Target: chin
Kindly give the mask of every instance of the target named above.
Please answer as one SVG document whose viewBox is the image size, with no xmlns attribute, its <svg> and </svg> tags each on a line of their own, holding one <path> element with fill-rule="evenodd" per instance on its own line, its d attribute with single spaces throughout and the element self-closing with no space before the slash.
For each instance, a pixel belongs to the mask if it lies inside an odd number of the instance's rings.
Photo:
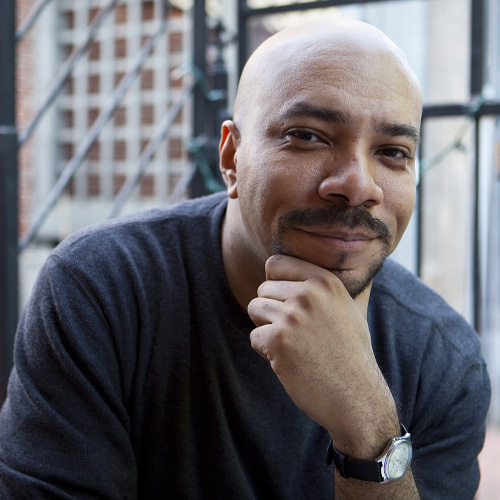
<svg viewBox="0 0 500 500">
<path fill-rule="evenodd" d="M 382 269 L 385 259 L 380 262 L 375 263 L 364 273 L 360 277 L 356 271 L 352 270 L 327 269 L 338 277 L 352 298 L 356 297 L 366 290 L 371 284 L 377 273 Z"/>
<path fill-rule="evenodd" d="M 384 253 L 378 259 L 367 264 L 360 263 L 355 265 L 346 253 L 340 256 L 334 261 L 327 262 L 319 259 L 317 255 L 312 256 L 291 251 L 283 247 L 275 248 L 273 253 L 287 255 L 301 259 L 323 268 L 329 271 L 339 278 L 352 298 L 355 298 L 368 288 L 376 275 L 382 268 L 388 254 Z"/>
</svg>

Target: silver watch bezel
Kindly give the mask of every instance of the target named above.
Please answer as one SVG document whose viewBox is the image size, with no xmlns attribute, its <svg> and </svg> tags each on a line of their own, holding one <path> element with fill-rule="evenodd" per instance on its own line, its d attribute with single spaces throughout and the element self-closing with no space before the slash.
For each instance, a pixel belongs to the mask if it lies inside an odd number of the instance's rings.
<svg viewBox="0 0 500 500">
<path fill-rule="evenodd" d="M 403 428 L 407 432 L 402 436 L 393 438 L 381 455 L 376 461 L 380 463 L 381 468 L 380 470 L 382 478 L 381 484 L 397 481 L 404 476 L 411 464 L 413 453 L 410 433 Z M 402 447 L 408 447 L 409 451 L 405 468 L 403 473 L 396 477 L 391 477 L 389 474 L 389 468 L 391 460 L 395 458 L 397 450 L 402 450 Z"/>
</svg>

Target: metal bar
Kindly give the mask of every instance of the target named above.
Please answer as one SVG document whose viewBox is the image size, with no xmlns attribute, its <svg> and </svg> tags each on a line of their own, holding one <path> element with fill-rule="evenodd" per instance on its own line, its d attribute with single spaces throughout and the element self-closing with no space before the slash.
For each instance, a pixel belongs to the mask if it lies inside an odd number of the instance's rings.
<svg viewBox="0 0 500 500">
<path fill-rule="evenodd" d="M 479 115 L 475 114 L 475 121 L 474 146 L 475 150 L 474 171 L 474 206 L 472 263 L 473 283 L 473 302 L 474 324 L 476 331 L 481 335 L 482 327 L 482 282 L 481 259 L 480 210 L 480 156 L 479 152 L 480 134 L 480 122 Z M 485 0 L 471 0 L 471 42 L 470 65 L 470 93 L 472 97 L 481 95 L 484 87 L 485 71 L 485 43 L 486 7 Z"/>
<path fill-rule="evenodd" d="M 19 138 L 19 146 L 23 145 L 34 131 L 40 120 L 44 114 L 52 104 L 60 91 L 76 63 L 84 53 L 85 53 L 103 21 L 113 10 L 119 0 L 111 0 L 107 6 L 98 12 L 92 21 L 86 38 L 82 44 L 76 48 L 62 66 L 48 93 L 37 112 L 30 123 L 25 130 L 20 133 Z"/>
<path fill-rule="evenodd" d="M 165 116 L 160 124 L 157 132 L 148 143 L 140 158 L 138 167 L 134 175 L 129 178 L 116 197 L 115 202 L 108 216 L 110 218 L 117 216 L 128 198 L 142 177 L 152 157 L 165 137 L 168 133 L 175 119 L 192 94 L 196 85 L 196 81 L 194 78 L 193 81 L 183 92 L 178 100 Z"/>
<path fill-rule="evenodd" d="M 41 13 L 46 6 L 52 0 L 38 0 L 20 26 L 17 30 L 15 36 L 16 42 L 19 42 L 26 34 Z"/>
<path fill-rule="evenodd" d="M 193 13 L 193 37 L 194 65 L 202 74 L 206 74 L 206 53 L 207 37 L 206 14 L 205 0 L 199 0 L 194 2 Z M 195 90 L 194 95 L 192 136 L 197 137 L 206 132 L 208 111 L 205 95 L 199 85 Z M 190 189 L 192 197 L 200 196 L 205 194 L 204 181 L 198 170 L 193 177 Z"/>
<path fill-rule="evenodd" d="M 2 4 L 2 13 L 0 17 L 0 90 L 0 242 L 0 408 L 6 396 L 7 382 L 13 359 L 13 342 L 18 316 L 18 273 L 17 248 L 18 220 L 18 183 L 17 160 L 17 134 L 15 122 L 15 0 L 5 0 Z"/>
<path fill-rule="evenodd" d="M 245 5 L 243 9 L 240 9 L 240 14 L 245 20 L 251 17 L 258 16 L 295 11 L 300 11 L 319 8 L 342 6 L 362 3 L 358 0 L 318 0 L 305 3 L 295 3 L 284 5 L 256 8 L 251 8 Z M 363 0 L 363 4 L 386 2 L 389 0 Z M 399 1 L 406 1 L 404 0 L 396 0 Z"/>
<path fill-rule="evenodd" d="M 463 116 L 468 115 L 474 116 L 495 115 L 500 115 L 500 101 L 484 101 L 477 107 L 460 104 L 448 104 L 428 106 L 424 106 L 422 118 Z"/>
<path fill-rule="evenodd" d="M 416 261 L 416 272 L 417 276 L 422 277 L 423 248 L 423 214 L 424 216 L 423 207 L 423 203 L 425 191 L 425 173 L 422 167 L 424 156 L 424 147 L 425 121 L 422 119 L 420 133 L 420 143 L 418 152 L 420 173 L 419 171 L 419 182 L 417 188 L 417 238 Z"/>
<path fill-rule="evenodd" d="M 481 260 L 480 214 L 480 156 L 479 152 L 480 134 L 480 119 L 476 118 L 475 122 L 474 145 L 475 152 L 474 167 L 474 208 L 473 231 L 473 298 L 474 326 L 477 332 L 481 335 L 482 329 L 482 283 Z"/>
<path fill-rule="evenodd" d="M 248 57 L 248 45 L 247 22 L 248 17 L 243 14 L 249 9 L 246 0 L 238 0 L 238 65 L 239 75 L 241 75 L 244 66 Z"/>
<path fill-rule="evenodd" d="M 471 0 L 471 41 L 470 64 L 470 92 L 471 96 L 476 96 L 481 94 L 484 86 L 485 66 L 485 0 Z"/>
<path fill-rule="evenodd" d="M 57 200 L 75 172 L 81 164 L 98 135 L 113 113 L 124 95 L 139 73 L 142 67 L 158 40 L 163 34 L 166 28 L 166 23 L 164 18 L 160 26 L 154 35 L 152 35 L 144 45 L 133 67 L 121 80 L 110 100 L 106 108 L 102 110 L 82 141 L 73 157 L 61 173 L 51 190 L 44 204 L 35 219 L 32 226 L 24 237 L 20 240 L 18 249 L 20 253 L 29 244 L 36 234 L 55 204 Z"/>
</svg>

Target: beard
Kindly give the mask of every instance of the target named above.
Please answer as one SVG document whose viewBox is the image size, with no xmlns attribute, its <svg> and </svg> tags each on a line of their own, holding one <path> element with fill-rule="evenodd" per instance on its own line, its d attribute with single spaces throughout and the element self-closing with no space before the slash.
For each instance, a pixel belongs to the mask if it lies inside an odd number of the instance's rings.
<svg viewBox="0 0 500 500">
<path fill-rule="evenodd" d="M 304 226 L 309 228 L 342 227 L 350 229 L 361 228 L 368 231 L 375 237 L 379 238 L 383 244 L 383 248 L 379 255 L 369 264 L 362 276 L 355 277 L 353 271 L 342 269 L 349 257 L 348 251 L 342 254 L 336 265 L 336 268 L 326 268 L 341 280 L 349 294 L 354 298 L 364 291 L 371 283 L 376 275 L 381 269 L 385 260 L 391 252 L 391 233 L 387 225 L 379 219 L 374 217 L 365 209 L 361 207 L 344 208 L 334 205 L 325 207 L 302 209 L 298 208 L 290 211 L 279 218 L 277 230 L 272 237 L 273 253 L 297 257 L 286 245 L 284 241 L 284 235 L 287 231 L 295 226 Z"/>
</svg>

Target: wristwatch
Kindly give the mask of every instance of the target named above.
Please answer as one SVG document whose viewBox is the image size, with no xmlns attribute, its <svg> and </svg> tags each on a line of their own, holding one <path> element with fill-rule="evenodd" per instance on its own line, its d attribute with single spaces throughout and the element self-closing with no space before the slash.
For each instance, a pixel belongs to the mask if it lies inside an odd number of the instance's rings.
<svg viewBox="0 0 500 500">
<path fill-rule="evenodd" d="M 412 447 L 411 436 L 403 425 L 401 425 L 401 437 L 392 438 L 382 453 L 375 461 L 363 460 L 355 459 L 348 457 L 337 450 L 334 446 L 332 441 L 328 447 L 327 456 L 327 465 L 331 465 L 332 461 L 334 462 L 341 475 L 346 478 L 353 478 L 380 483 L 388 483 L 399 479 L 404 476 L 411 463 L 412 457 Z"/>
</svg>

